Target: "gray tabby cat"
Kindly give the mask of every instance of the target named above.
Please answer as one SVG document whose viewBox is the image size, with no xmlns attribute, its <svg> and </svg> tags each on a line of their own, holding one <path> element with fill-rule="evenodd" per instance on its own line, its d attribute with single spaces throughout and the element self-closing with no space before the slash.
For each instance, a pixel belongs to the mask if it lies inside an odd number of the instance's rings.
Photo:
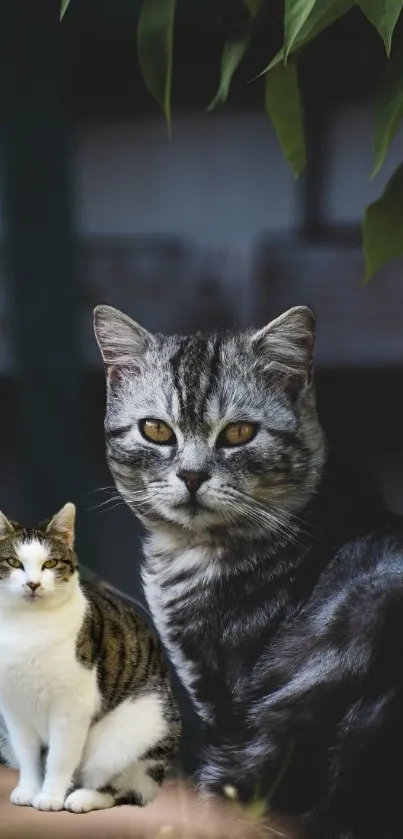
<svg viewBox="0 0 403 839">
<path fill-rule="evenodd" d="M 144 805 L 154 798 L 179 744 L 180 723 L 160 645 L 137 614 L 108 590 L 80 582 L 74 546 L 75 507 L 68 503 L 48 523 L 26 529 L 0 515 L 0 749 L 4 761 L 20 771 L 19 783 L 10 796 L 12 803 L 44 810 L 69 810 L 73 812 L 86 812 L 125 803 Z"/>
<path fill-rule="evenodd" d="M 95 311 L 95 330 L 107 372 L 107 407 L 105 423 L 108 462 L 119 492 L 147 528 L 142 572 L 145 592 L 155 623 L 182 680 L 204 721 L 205 744 L 197 780 L 204 789 L 219 791 L 231 784 L 243 800 L 266 797 L 270 805 L 301 817 L 308 839 L 394 839 L 401 836 L 401 779 L 398 771 L 403 747 L 403 680 L 401 667 L 403 644 L 403 535 L 401 523 L 391 522 L 365 479 L 354 480 L 350 464 L 334 464 L 326 455 L 324 437 L 316 411 L 313 376 L 314 316 L 305 306 L 292 309 L 260 330 L 217 336 L 167 336 L 151 334 L 116 310 L 101 305 Z"/>
<path fill-rule="evenodd" d="M 260 331 L 223 335 L 182 337 L 151 334 L 128 317 L 107 305 L 95 308 L 95 331 L 107 372 L 107 409 L 105 423 L 108 462 L 118 490 L 147 528 L 143 577 L 146 596 L 157 628 L 182 681 L 204 720 L 213 722 L 218 710 L 213 708 L 211 679 L 218 668 L 230 668 L 231 655 L 226 653 L 226 663 L 217 661 L 217 639 L 207 642 L 213 619 L 212 608 L 228 609 L 228 638 L 242 640 L 248 619 L 252 625 L 262 619 L 266 606 L 252 597 L 247 615 L 235 612 L 241 603 L 233 603 L 222 582 L 240 588 L 238 597 L 245 597 L 250 574 L 259 575 L 260 557 L 255 549 L 264 550 L 265 568 L 281 547 L 298 538 L 297 512 L 315 493 L 324 463 L 325 447 L 310 380 L 314 321 L 312 313 L 305 306 L 292 309 Z M 223 611 L 217 633 L 225 644 L 225 617 Z M 276 608 L 277 618 L 286 606 L 279 597 Z"/>
</svg>

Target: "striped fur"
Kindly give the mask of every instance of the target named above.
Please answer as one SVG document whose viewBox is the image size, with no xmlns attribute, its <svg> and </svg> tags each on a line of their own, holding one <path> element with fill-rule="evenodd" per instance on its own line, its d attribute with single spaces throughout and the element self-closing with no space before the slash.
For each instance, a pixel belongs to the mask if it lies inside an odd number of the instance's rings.
<svg viewBox="0 0 403 839">
<path fill-rule="evenodd" d="M 241 555 L 245 580 L 257 562 L 251 546 L 270 532 L 270 545 L 263 548 L 273 555 L 283 545 L 298 538 L 298 510 L 313 496 L 321 475 L 324 458 L 323 436 L 316 416 L 314 392 L 310 378 L 314 333 L 313 315 L 302 306 L 262 330 L 238 335 L 185 337 L 152 335 L 110 307 L 100 307 L 96 313 L 96 332 L 107 370 L 108 402 L 105 424 L 108 461 L 118 489 L 127 503 L 148 527 L 150 534 L 145 543 L 147 562 L 143 570 L 145 590 L 155 623 L 181 679 L 193 698 L 200 715 L 207 719 L 212 708 L 194 689 L 200 675 L 200 665 L 184 652 L 184 639 L 194 621 L 203 623 L 204 603 L 209 610 L 211 592 L 223 576 L 231 575 L 239 539 L 247 540 L 250 548 Z M 228 423 L 250 419 L 259 425 L 258 433 L 248 445 L 232 448 L 218 447 L 215 442 Z M 156 446 L 143 438 L 138 423 L 145 417 L 159 418 L 172 428 L 178 440 L 175 446 Z M 187 489 L 178 476 L 182 470 L 206 471 L 211 477 L 199 490 L 197 510 L 189 501 Z M 276 609 L 280 616 L 286 607 L 280 600 Z"/>
<path fill-rule="evenodd" d="M 309 839 L 395 839 L 400 833 L 399 797 L 393 764 L 398 762 L 403 747 L 403 683 L 400 660 L 403 614 L 403 537 L 400 531 L 365 537 L 366 532 L 385 521 L 383 508 L 368 482 L 326 456 L 324 436 L 316 412 L 312 370 L 314 321 L 310 311 L 298 306 L 259 331 L 219 336 L 154 336 L 109 306 L 95 309 L 95 329 L 107 372 L 106 446 L 109 465 L 120 495 L 147 527 L 142 572 L 146 596 L 162 640 L 205 725 L 205 750 L 197 781 L 204 789 L 218 791 L 234 785 L 243 799 L 270 795 L 277 806 L 302 818 Z M 242 422 L 253 423 L 257 433 L 244 445 L 229 448 L 219 444 L 227 425 Z M 171 444 L 162 446 L 143 438 L 141 422 L 150 417 L 172 428 Z M 198 492 L 191 492 L 180 476 L 182 472 L 204 473 Z"/>
<path fill-rule="evenodd" d="M 68 504 L 50 523 L 26 529 L 0 516 L 0 748 L 4 762 L 20 769 L 20 783 L 12 795 L 12 803 L 30 805 L 45 810 L 66 808 L 74 812 L 85 812 L 124 803 L 146 804 L 154 798 L 179 744 L 180 722 L 160 644 L 140 617 L 107 588 L 78 582 L 77 558 L 74 552 L 74 506 Z M 44 764 L 42 752 L 48 753 Z"/>
</svg>

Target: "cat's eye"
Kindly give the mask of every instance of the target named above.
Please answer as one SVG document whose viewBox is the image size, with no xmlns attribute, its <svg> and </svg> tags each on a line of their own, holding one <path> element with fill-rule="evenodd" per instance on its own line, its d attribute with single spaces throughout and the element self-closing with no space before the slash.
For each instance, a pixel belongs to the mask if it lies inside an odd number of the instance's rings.
<svg viewBox="0 0 403 839">
<path fill-rule="evenodd" d="M 222 447 L 234 447 L 243 445 L 251 441 L 256 435 L 258 428 L 257 423 L 245 422 L 238 422 L 227 425 L 220 434 L 217 440 L 217 446 Z"/>
<path fill-rule="evenodd" d="M 23 569 L 23 564 L 16 558 L 11 556 L 7 558 L 7 562 L 12 568 L 19 569 Z"/>
<path fill-rule="evenodd" d="M 161 445 L 172 445 L 177 441 L 174 433 L 172 430 L 164 421 L 150 418 L 142 420 L 139 425 L 140 430 L 144 438 L 154 443 Z"/>
<path fill-rule="evenodd" d="M 56 567 L 58 563 L 59 562 L 55 559 L 50 559 L 46 561 L 45 561 L 42 567 L 44 569 L 52 569 Z"/>
</svg>

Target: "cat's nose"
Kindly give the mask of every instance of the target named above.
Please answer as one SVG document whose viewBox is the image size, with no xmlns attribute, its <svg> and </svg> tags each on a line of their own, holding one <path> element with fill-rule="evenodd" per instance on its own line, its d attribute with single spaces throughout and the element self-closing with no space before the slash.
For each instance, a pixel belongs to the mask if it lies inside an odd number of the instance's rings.
<svg viewBox="0 0 403 839">
<path fill-rule="evenodd" d="M 194 471 L 182 470 L 177 473 L 177 476 L 182 480 L 183 480 L 190 494 L 196 494 L 201 485 L 208 480 L 210 476 L 207 472 L 203 471 Z"/>
<path fill-rule="evenodd" d="M 27 585 L 31 590 L 33 592 L 34 592 L 40 587 L 40 583 L 39 582 L 29 581 L 28 580 Z"/>
</svg>

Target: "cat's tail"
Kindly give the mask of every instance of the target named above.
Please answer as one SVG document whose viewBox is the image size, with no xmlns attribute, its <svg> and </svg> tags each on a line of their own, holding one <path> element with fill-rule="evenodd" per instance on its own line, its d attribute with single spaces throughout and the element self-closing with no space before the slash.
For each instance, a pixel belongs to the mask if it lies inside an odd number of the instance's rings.
<svg viewBox="0 0 403 839">
<path fill-rule="evenodd" d="M 196 784 L 201 792 L 218 794 L 245 804 L 258 802 L 263 810 L 267 798 L 267 810 L 269 806 L 269 792 L 271 785 L 275 783 L 277 762 L 274 750 L 270 754 L 270 748 L 267 743 L 252 740 L 248 742 L 226 742 L 210 745 L 205 748 L 200 767 L 196 773 Z M 269 767 L 272 780 L 268 777 Z"/>
<path fill-rule="evenodd" d="M 244 744 L 224 743 L 206 748 L 201 766 L 196 775 L 195 779 L 202 796 L 218 794 L 242 804 L 251 815 L 259 818 L 266 817 L 272 810 L 272 800 L 286 770 L 287 764 L 284 759 L 280 762 L 277 755 L 266 744 L 264 748 L 260 742 Z M 323 821 L 321 813 L 315 812 L 305 816 L 300 813 L 297 818 L 295 812 L 293 821 L 302 831 L 303 839 L 363 839 L 362 834 L 358 835 L 351 829 L 340 825 L 337 819 L 329 822 L 326 817 Z"/>
</svg>

